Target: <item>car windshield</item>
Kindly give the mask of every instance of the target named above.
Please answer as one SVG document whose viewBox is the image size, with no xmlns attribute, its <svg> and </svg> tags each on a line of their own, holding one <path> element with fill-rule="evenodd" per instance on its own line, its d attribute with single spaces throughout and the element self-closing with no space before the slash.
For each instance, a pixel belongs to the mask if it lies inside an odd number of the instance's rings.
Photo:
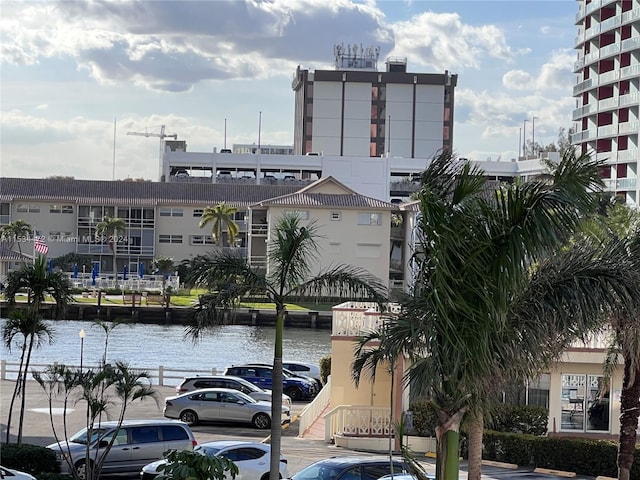
<svg viewBox="0 0 640 480">
<path fill-rule="evenodd" d="M 322 465 L 312 464 L 294 475 L 293 474 L 292 480 L 333 480 L 342 470 L 342 468 L 330 465 Z"/>
<path fill-rule="evenodd" d="M 83 429 L 70 438 L 71 442 L 82 444 L 87 444 L 88 429 Z M 91 438 L 89 443 L 92 443 L 103 436 L 106 433 L 112 429 L 105 428 L 93 428 L 91 432 Z"/>
<path fill-rule="evenodd" d="M 220 452 L 221 448 L 213 447 L 211 446 L 199 445 L 194 448 L 194 452 L 211 457 L 216 456 L 218 452 Z"/>
</svg>

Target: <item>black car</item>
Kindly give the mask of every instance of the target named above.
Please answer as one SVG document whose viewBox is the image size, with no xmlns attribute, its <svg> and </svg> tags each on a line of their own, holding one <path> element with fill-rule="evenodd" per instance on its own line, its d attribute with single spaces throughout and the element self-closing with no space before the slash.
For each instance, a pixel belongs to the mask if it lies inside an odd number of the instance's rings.
<svg viewBox="0 0 640 480">
<path fill-rule="evenodd" d="M 348 456 L 341 456 L 320 460 L 306 467 L 302 470 L 291 477 L 294 480 L 377 480 L 391 473 L 391 464 L 389 457 L 379 456 L 366 457 Z M 407 473 L 407 468 L 403 461 L 395 458 L 392 463 L 393 465 L 393 474 Z"/>
</svg>

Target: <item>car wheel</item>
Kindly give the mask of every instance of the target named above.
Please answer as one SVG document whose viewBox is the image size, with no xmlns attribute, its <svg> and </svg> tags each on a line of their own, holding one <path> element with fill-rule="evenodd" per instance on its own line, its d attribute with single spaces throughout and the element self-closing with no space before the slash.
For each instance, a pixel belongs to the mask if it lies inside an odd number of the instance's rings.
<svg viewBox="0 0 640 480">
<path fill-rule="evenodd" d="M 77 476 L 80 480 L 84 480 L 88 478 L 87 465 L 85 461 L 86 460 L 80 460 L 74 465 L 76 472 Z"/>
<path fill-rule="evenodd" d="M 289 396 L 290 397 L 292 401 L 297 401 L 301 399 L 302 397 L 302 391 L 300 388 L 296 387 L 291 387 L 285 391 L 285 394 Z"/>
<path fill-rule="evenodd" d="M 271 420 L 269 416 L 265 413 L 257 413 L 253 418 L 252 423 L 255 428 L 261 429 L 265 429 L 270 428 L 271 424 Z"/>
<path fill-rule="evenodd" d="M 198 422 L 198 417 L 197 415 L 194 411 L 190 410 L 184 410 L 180 415 L 180 420 L 186 423 L 187 425 L 192 426 L 196 425 Z"/>
</svg>

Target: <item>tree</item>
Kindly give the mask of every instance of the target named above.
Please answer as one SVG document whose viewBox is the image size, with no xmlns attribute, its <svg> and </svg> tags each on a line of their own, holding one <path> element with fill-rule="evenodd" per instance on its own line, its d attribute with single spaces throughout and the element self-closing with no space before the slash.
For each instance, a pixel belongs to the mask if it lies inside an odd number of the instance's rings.
<svg viewBox="0 0 640 480">
<path fill-rule="evenodd" d="M 636 446 L 638 420 L 640 413 L 640 322 L 640 310 L 633 311 L 622 305 L 612 311 L 609 319 L 612 334 L 604 371 L 610 377 L 622 357 L 623 365 L 623 380 L 620 399 L 620 424 L 618 458 L 618 480 L 629 480 Z M 637 253 L 640 242 L 640 212 L 631 209 L 614 196 L 604 202 L 600 216 L 585 226 L 585 234 L 604 244 L 619 243 L 621 239 L 628 238 L 636 248 L 630 248 L 625 251 L 636 264 L 640 271 L 640 258 Z"/>
<path fill-rule="evenodd" d="M 6 443 L 10 443 L 10 434 L 13 410 L 16 398 L 20 395 L 24 400 L 26 388 L 26 375 L 30 361 L 31 354 L 34 348 L 38 348 L 46 341 L 53 342 L 53 330 L 48 323 L 30 314 L 26 311 L 15 310 L 10 313 L 8 321 L 3 325 L 2 332 L 3 341 L 8 350 L 11 351 L 12 344 L 17 338 L 21 337 L 20 347 L 21 351 L 19 366 L 16 382 L 9 407 L 6 429 Z M 19 432 L 17 438 L 17 443 L 21 444 L 22 421 L 24 413 L 24 401 L 21 405 L 20 414 Z"/>
<path fill-rule="evenodd" d="M 550 174 L 534 181 L 500 187 L 493 192 L 486 191 L 483 172 L 467 162 L 458 162 L 447 152 L 440 155 L 423 171 L 419 193 L 420 211 L 416 232 L 418 240 L 414 257 L 417 273 L 412 291 L 401 299 L 401 312 L 388 320 L 378 348 L 386 352 L 384 356 L 369 355 L 354 365 L 354 379 L 358 381 L 362 372 L 374 375 L 377 362 L 390 355 L 407 356 L 410 364 L 404 380 L 415 393 L 422 394 L 432 401 L 438 416 L 436 435 L 438 441 L 437 478 L 457 479 L 459 431 L 462 420 L 468 413 L 476 428 L 470 444 L 469 479 L 480 478 L 480 458 L 473 458 L 471 451 L 481 442 L 482 414 L 491 396 L 511 377 L 528 378 L 556 358 L 578 336 L 602 324 L 602 314 L 618 302 L 628 305 L 640 301 L 640 294 L 634 286 L 640 280 L 637 270 L 612 246 L 604 251 L 588 243 L 576 244 L 566 251 L 560 250 L 579 226 L 582 214 L 594 211 L 596 201 L 590 192 L 599 188 L 598 163 L 571 150 L 566 152 Z M 371 336 L 361 338 L 360 349 L 370 340 Z"/>
<path fill-rule="evenodd" d="M 239 229 L 238 225 L 234 222 L 234 215 L 238 210 L 236 207 L 228 206 L 224 201 L 215 206 L 207 206 L 204 210 L 203 214 L 199 223 L 199 227 L 204 228 L 207 224 L 211 224 L 212 230 L 212 236 L 218 247 L 223 247 L 223 227 L 226 227 L 227 236 L 229 245 L 232 245 L 235 238 L 238 235 Z"/>
<path fill-rule="evenodd" d="M 108 444 L 92 452 L 89 441 L 86 445 L 85 459 L 75 464 L 71 463 L 69 455 L 63 450 L 68 447 L 68 433 L 66 429 L 66 418 L 68 405 L 71 398 L 78 396 L 80 400 L 86 402 L 87 438 L 92 438 L 103 414 L 109 414 L 109 408 L 119 404 L 116 421 L 118 426 L 122 425 L 128 407 L 133 401 L 151 398 L 157 402 L 157 395 L 151 386 L 148 373 L 134 369 L 124 362 L 116 361 L 113 365 L 106 364 L 94 369 L 82 370 L 57 364 L 49 365 L 43 372 L 34 372 L 34 378 L 47 394 L 49 400 L 50 412 L 55 401 L 61 394 L 63 398 L 63 424 L 65 428 L 61 437 L 51 419 L 51 425 L 54 436 L 60 447 L 63 458 L 68 462 L 74 478 L 81 480 L 99 479 L 103 464 L 116 439 L 116 435 L 104 439 Z"/>
<path fill-rule="evenodd" d="M 162 295 L 165 295 L 166 279 L 167 274 L 175 271 L 175 267 L 173 259 L 168 257 L 156 257 L 153 262 L 154 269 L 159 272 L 162 276 Z"/>
<path fill-rule="evenodd" d="M 223 309 L 233 307 L 238 297 L 248 293 L 265 295 L 275 304 L 276 312 L 272 396 L 272 419 L 281 418 L 283 383 L 283 335 L 287 301 L 295 296 L 318 294 L 338 296 L 342 298 L 357 298 L 384 303 L 386 296 L 386 289 L 380 281 L 362 269 L 352 266 L 340 265 L 311 277 L 311 264 L 318 256 L 318 247 L 316 242 L 317 228 L 313 222 L 302 226 L 297 215 L 284 215 L 277 222 L 273 230 L 273 239 L 267 249 L 268 263 L 267 273 L 250 267 L 244 259 L 230 252 L 220 252 L 194 259 L 194 265 L 188 279 L 191 283 L 208 287 L 213 293 L 201 302 L 197 324 L 187 329 L 187 334 L 195 340 L 210 326 L 220 322 Z M 271 461 L 270 480 L 279 480 L 279 461 L 281 449 L 281 426 L 279 422 L 271 421 Z"/>
<path fill-rule="evenodd" d="M 199 452 L 191 451 L 181 451 L 173 450 L 166 454 L 167 463 L 159 466 L 157 470 L 161 473 L 156 477 L 159 480 L 188 480 L 195 479 L 224 480 L 226 477 L 225 472 L 229 472 L 232 478 L 236 478 L 239 471 L 237 465 L 232 461 L 224 457 L 210 456 Z"/>
<path fill-rule="evenodd" d="M 117 262 L 116 258 L 117 254 L 117 245 L 121 238 L 119 234 L 125 232 L 127 227 L 126 221 L 121 218 L 113 218 L 106 216 L 96 226 L 96 235 L 108 241 L 109 247 L 113 255 L 113 267 L 114 281 L 117 281 Z"/>
<path fill-rule="evenodd" d="M 11 248 L 17 243 L 20 256 L 22 258 L 21 243 L 23 242 L 33 234 L 33 230 L 31 226 L 23 220 L 19 219 L 0 227 L 0 237 L 3 240 L 8 242 Z"/>
<path fill-rule="evenodd" d="M 15 308 L 17 293 L 24 290 L 28 292 L 27 305 L 23 312 L 9 314 L 13 316 L 3 328 L 3 339 L 8 348 L 17 334 L 21 334 L 23 338 L 21 361 L 21 366 L 13 398 L 22 391 L 19 423 L 18 438 L 17 442 L 21 444 L 25 404 L 24 387 L 26 383 L 31 354 L 34 348 L 39 347 L 44 339 L 51 338 L 52 330 L 41 318 L 41 312 L 47 295 L 52 296 L 55 303 L 54 315 L 58 318 L 66 305 L 72 300 L 70 282 L 62 272 L 49 272 L 45 256 L 38 256 L 33 264 L 25 264 L 20 269 L 10 272 L 7 277 L 7 284 L 5 290 L 5 297 L 11 309 Z M 7 436 L 9 435 L 10 425 L 7 425 Z"/>
</svg>

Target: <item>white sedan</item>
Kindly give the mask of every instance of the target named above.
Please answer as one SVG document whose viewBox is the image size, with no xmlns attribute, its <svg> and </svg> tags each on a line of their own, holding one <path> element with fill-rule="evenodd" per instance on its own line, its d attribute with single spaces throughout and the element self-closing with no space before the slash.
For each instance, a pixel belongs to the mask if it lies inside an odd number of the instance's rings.
<svg viewBox="0 0 640 480">
<path fill-rule="evenodd" d="M 194 452 L 209 456 L 213 456 L 224 457 L 234 462 L 239 471 L 237 478 L 253 479 L 258 480 L 268 480 L 269 476 L 270 454 L 270 445 L 254 442 L 225 440 L 223 441 L 214 441 L 198 445 L 194 448 Z M 166 460 L 160 460 L 147 465 L 142 469 L 141 476 L 141 480 L 152 480 L 159 474 L 158 470 L 158 466 L 166 463 Z M 287 461 L 283 455 L 281 455 L 279 468 L 281 478 L 288 478 Z"/>
<path fill-rule="evenodd" d="M 251 423 L 255 428 L 264 429 L 271 428 L 271 402 L 258 401 L 236 390 L 220 388 L 210 388 L 198 390 L 173 397 L 165 398 L 164 416 L 168 418 L 179 419 L 191 426 L 196 425 L 201 421 L 236 422 Z M 282 405 L 280 425 L 291 421 L 290 407 Z"/>
<path fill-rule="evenodd" d="M 36 478 L 30 474 L 0 466 L 0 478 L 4 480 L 36 480 Z"/>
</svg>

